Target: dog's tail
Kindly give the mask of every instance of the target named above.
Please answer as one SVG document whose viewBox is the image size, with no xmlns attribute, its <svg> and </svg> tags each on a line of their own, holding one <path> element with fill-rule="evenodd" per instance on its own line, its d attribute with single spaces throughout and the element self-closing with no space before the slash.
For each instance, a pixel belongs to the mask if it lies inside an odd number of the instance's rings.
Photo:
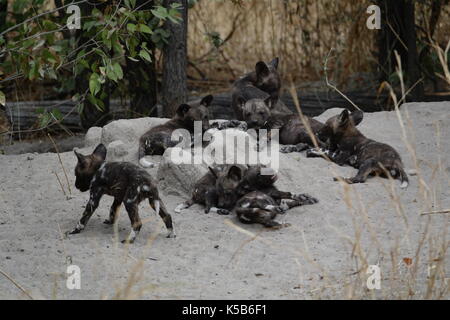
<svg viewBox="0 0 450 320">
<path fill-rule="evenodd" d="M 139 148 L 138 153 L 139 163 L 142 167 L 146 168 L 150 168 L 154 167 L 154 163 L 151 162 L 145 159 L 146 154 L 145 149 L 146 151 L 145 145 L 145 141 L 144 141 L 141 139 L 139 143 Z"/>
<path fill-rule="evenodd" d="M 402 167 L 398 167 L 399 177 L 400 182 L 401 180 L 401 186 L 399 186 L 403 189 L 406 189 L 409 185 L 409 179 L 407 174 Z"/>
<path fill-rule="evenodd" d="M 390 172 L 391 176 L 395 179 L 397 179 L 401 181 L 401 186 L 399 186 L 403 189 L 406 189 L 409 185 L 409 179 L 407 173 L 404 171 L 403 166 L 401 162 L 396 161 L 396 162 Z"/>
<path fill-rule="evenodd" d="M 186 209 L 193 205 L 194 201 L 191 199 L 189 200 L 188 200 L 178 205 L 174 210 L 176 213 L 182 213 L 180 212 L 184 209 Z"/>
</svg>

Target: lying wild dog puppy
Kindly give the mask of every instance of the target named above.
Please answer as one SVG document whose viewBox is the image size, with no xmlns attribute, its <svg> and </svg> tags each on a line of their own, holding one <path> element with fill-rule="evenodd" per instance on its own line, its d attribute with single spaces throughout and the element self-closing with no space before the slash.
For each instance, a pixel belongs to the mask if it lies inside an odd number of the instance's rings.
<svg viewBox="0 0 450 320">
<path fill-rule="evenodd" d="M 344 110 L 341 114 L 330 118 L 319 133 L 319 137 L 323 140 L 330 140 L 330 150 L 338 150 L 344 158 L 348 155 L 348 159 L 342 159 L 339 161 L 347 161 L 353 163 L 353 166 L 358 169 L 357 176 L 350 178 L 340 178 L 349 183 L 362 183 L 366 181 L 369 175 L 376 175 L 386 176 L 388 172 L 392 177 L 401 181 L 401 188 L 407 188 L 409 182 L 408 177 L 403 168 L 403 164 L 400 156 L 396 150 L 390 146 L 367 138 L 356 128 L 348 110 Z"/>
<path fill-rule="evenodd" d="M 92 215 L 98 206 L 102 196 L 106 194 L 114 197 L 114 201 L 111 207 L 110 212 L 109 219 L 104 222 L 106 224 L 114 224 L 116 218 L 121 204 L 124 204 L 129 216 L 132 227 L 131 231 L 126 241 L 133 243 L 141 228 L 142 224 L 138 212 L 138 206 L 141 201 L 148 199 L 151 206 L 162 218 L 169 232 L 167 238 L 175 237 L 173 230 L 172 220 L 159 196 L 157 187 L 151 176 L 143 169 L 129 162 L 105 162 L 107 150 L 103 144 L 99 144 L 91 155 L 85 156 L 75 151 L 78 161 L 75 170 L 76 180 L 75 185 L 82 193 L 90 189 L 90 199 L 80 220 L 75 228 L 69 234 L 79 233 L 84 229 Z"/>
<path fill-rule="evenodd" d="M 279 129 L 279 143 L 287 146 L 280 147 L 280 151 L 284 153 L 295 152 L 299 152 L 305 150 L 314 146 L 313 140 L 308 133 L 307 129 L 297 114 L 285 114 L 274 111 L 272 99 L 268 97 L 264 99 L 258 98 L 247 100 L 242 97 L 237 97 L 236 100 L 242 111 L 243 120 L 247 123 L 248 127 L 255 130 L 262 129 Z M 312 118 L 305 116 L 305 118 L 311 128 L 312 132 L 316 135 L 323 126 L 322 123 Z M 316 139 L 320 147 L 325 145 L 318 139 Z"/>
<path fill-rule="evenodd" d="M 306 156 L 312 158 L 320 157 L 323 158 L 327 158 L 341 166 L 347 165 L 354 166 L 356 165 L 356 156 L 351 154 L 349 150 L 342 150 L 338 149 L 336 145 L 332 145 L 329 138 L 326 138 L 327 140 L 323 142 L 326 144 L 326 148 L 314 148 L 306 150 Z M 350 115 L 349 121 L 351 121 L 354 127 L 358 126 L 362 121 L 364 117 L 364 113 L 360 110 L 354 110 Z"/>
<path fill-rule="evenodd" d="M 288 209 L 299 206 L 314 204 L 318 202 L 318 200 L 306 194 L 293 194 L 289 192 L 284 192 L 277 189 L 274 184 L 277 179 L 276 173 L 263 175 L 261 172 L 262 166 L 252 166 L 246 172 L 240 186 L 239 191 L 245 194 L 236 202 L 235 211 L 240 221 L 247 224 L 254 223 L 260 223 L 266 227 L 275 228 L 280 228 L 289 226 L 289 224 L 281 224 L 274 220 L 277 215 L 285 213 Z"/>
<path fill-rule="evenodd" d="M 181 104 L 178 108 L 174 117 L 164 124 L 156 126 L 152 128 L 140 138 L 139 145 L 139 161 L 142 167 L 152 167 L 155 165 L 144 158 L 147 155 L 163 155 L 166 149 L 176 146 L 180 142 L 171 140 L 172 133 L 177 129 L 187 129 L 192 135 L 194 132 L 194 121 L 202 121 L 202 131 L 205 132 L 210 128 L 209 119 L 209 112 L 208 108 L 213 99 L 213 95 L 205 96 L 198 105 Z"/>
<path fill-rule="evenodd" d="M 201 178 L 197 182 L 194 187 L 192 198 L 176 207 L 175 212 L 179 213 L 184 209 L 188 208 L 195 203 L 205 205 L 205 213 L 214 212 L 223 215 L 228 215 L 236 202 L 238 198 L 236 191 L 242 179 L 242 175 L 243 169 L 236 165 L 220 165 L 213 168 L 209 167 L 209 171 Z"/>
<path fill-rule="evenodd" d="M 270 174 L 262 174 L 261 170 L 266 167 L 260 165 L 250 166 L 246 172 L 237 190 L 240 197 L 253 191 L 260 191 L 266 194 L 275 200 L 278 205 L 284 210 L 303 205 L 314 204 L 319 201 L 315 198 L 306 194 L 295 194 L 288 192 L 281 191 L 273 184 L 278 180 L 278 176 L 274 171 Z"/>
<path fill-rule="evenodd" d="M 260 191 L 253 191 L 240 198 L 237 202 L 234 210 L 238 218 L 243 223 L 250 224 L 255 223 L 259 223 L 268 228 L 281 228 L 290 226 L 290 224 L 281 224 L 274 220 L 277 215 L 285 212 L 276 202 L 274 199 L 265 193 Z"/>
<path fill-rule="evenodd" d="M 267 64 L 260 60 L 255 67 L 255 71 L 245 75 L 233 83 L 232 88 L 232 106 L 236 119 L 241 121 L 244 120 L 242 106 L 238 99 L 243 99 L 246 101 L 253 99 L 263 99 L 270 98 L 271 103 L 278 112 L 287 114 L 291 113 L 287 107 L 279 100 L 279 96 L 281 87 L 281 80 L 277 70 L 280 59 L 276 58 Z"/>
</svg>

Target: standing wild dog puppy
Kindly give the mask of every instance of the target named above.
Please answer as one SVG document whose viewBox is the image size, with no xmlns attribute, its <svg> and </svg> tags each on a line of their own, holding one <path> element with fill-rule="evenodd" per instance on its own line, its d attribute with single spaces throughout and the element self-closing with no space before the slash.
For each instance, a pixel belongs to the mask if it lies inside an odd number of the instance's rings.
<svg viewBox="0 0 450 320">
<path fill-rule="evenodd" d="M 236 202 L 238 198 L 236 191 L 242 179 L 243 170 L 240 166 L 234 165 L 220 165 L 213 168 L 209 167 L 209 171 L 201 178 L 196 182 L 192 196 L 192 198 L 177 206 L 175 212 L 179 213 L 184 209 L 188 208 L 195 203 L 205 205 L 205 213 L 214 212 L 223 215 L 228 215 Z"/>
<path fill-rule="evenodd" d="M 159 196 L 157 187 L 151 176 L 143 169 L 129 162 L 105 162 L 107 150 L 103 144 L 99 144 L 91 155 L 85 156 L 75 151 L 78 161 L 75 170 L 76 180 L 75 185 L 82 193 L 90 189 L 90 199 L 80 220 L 75 228 L 69 234 L 79 233 L 84 229 L 90 218 L 98 206 L 102 196 L 106 194 L 114 197 L 114 201 L 111 207 L 109 218 L 104 224 L 114 224 L 116 218 L 121 204 L 124 204 L 129 216 L 132 227 L 131 231 L 126 241 L 133 243 L 141 228 L 142 224 L 138 212 L 138 206 L 141 201 L 148 199 L 151 206 L 162 218 L 169 232 L 167 238 L 175 237 L 173 230 L 172 220 Z"/>
<path fill-rule="evenodd" d="M 172 141 L 172 133 L 178 129 L 187 129 L 192 135 L 194 132 L 194 125 L 195 121 L 201 121 L 203 133 L 210 128 L 209 119 L 209 112 L 208 108 L 213 100 L 213 95 L 208 95 L 202 99 L 198 105 L 182 104 L 178 107 L 175 115 L 172 119 L 165 123 L 152 128 L 141 137 L 139 143 L 139 154 L 140 164 L 144 167 L 152 167 L 155 165 L 144 158 L 147 155 L 163 155 L 166 149 L 176 146 L 180 141 Z"/>
<path fill-rule="evenodd" d="M 283 113 L 290 113 L 289 109 L 279 100 L 279 96 L 281 87 L 281 80 L 277 70 L 280 59 L 276 58 L 267 64 L 260 60 L 256 65 L 254 71 L 242 77 L 234 82 L 232 86 L 232 106 L 236 119 L 242 121 L 244 120 L 242 107 L 242 103 L 237 99 L 243 99 L 245 102 L 254 99 L 260 99 L 264 100 L 269 97 L 271 103 L 278 112 Z"/>
<path fill-rule="evenodd" d="M 330 140 L 330 150 L 338 150 L 340 154 L 348 157 L 348 162 L 353 163 L 354 167 L 358 169 L 357 176 L 350 178 L 344 178 L 343 180 L 350 184 L 355 183 L 362 183 L 366 181 L 369 175 L 376 175 L 386 176 L 388 172 L 392 177 L 401 181 L 401 188 L 407 188 L 409 182 L 408 177 L 404 170 L 401 158 L 397 151 L 389 145 L 372 140 L 367 138 L 356 128 L 348 110 L 344 110 L 341 114 L 330 118 L 319 133 L 319 137 L 323 140 Z"/>
</svg>

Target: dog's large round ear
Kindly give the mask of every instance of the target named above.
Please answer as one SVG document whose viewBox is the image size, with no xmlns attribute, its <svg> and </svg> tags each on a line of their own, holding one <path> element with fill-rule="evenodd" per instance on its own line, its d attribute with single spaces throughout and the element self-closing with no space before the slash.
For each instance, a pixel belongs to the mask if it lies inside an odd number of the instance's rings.
<svg viewBox="0 0 450 320">
<path fill-rule="evenodd" d="M 278 68 L 279 62 L 279 58 L 277 57 L 275 58 L 271 61 L 270 60 L 269 64 L 273 69 L 277 70 Z"/>
<path fill-rule="evenodd" d="M 348 110 L 346 109 L 339 115 L 338 122 L 339 120 L 339 125 L 342 126 L 346 125 L 347 124 L 349 119 L 349 115 L 350 115 Z"/>
<path fill-rule="evenodd" d="M 177 108 L 176 112 L 178 115 L 182 117 L 190 110 L 191 106 L 187 104 L 182 104 Z"/>
<path fill-rule="evenodd" d="M 107 159 L 106 158 L 107 151 L 106 147 L 102 144 L 99 144 L 95 149 L 93 153 L 93 155 L 94 155 L 103 160 Z"/>
<path fill-rule="evenodd" d="M 265 62 L 261 61 L 260 61 L 256 64 L 255 68 L 256 74 L 259 79 L 262 78 L 266 77 L 270 75 L 270 71 L 269 68 Z"/>
<path fill-rule="evenodd" d="M 208 95 L 203 98 L 202 99 L 200 103 L 202 105 L 206 107 L 208 107 L 212 102 L 214 98 L 212 95 Z"/>
<path fill-rule="evenodd" d="M 270 109 L 272 109 L 273 105 L 274 105 L 273 100 L 271 96 L 267 97 L 264 101 L 265 105 Z"/>
<path fill-rule="evenodd" d="M 232 179 L 236 181 L 240 181 L 242 178 L 242 171 L 240 167 L 236 166 L 231 166 L 229 169 L 227 174 L 228 178 Z"/>
<path fill-rule="evenodd" d="M 361 123 L 364 117 L 364 112 L 360 110 L 356 110 L 351 113 L 351 118 L 353 122 L 354 125 L 357 126 Z"/>
<path fill-rule="evenodd" d="M 86 157 L 83 155 L 79 153 L 74 149 L 73 151 L 76 156 L 78 160 L 78 162 L 83 168 L 86 164 Z"/>
<path fill-rule="evenodd" d="M 237 103 L 239 106 L 244 107 L 244 106 L 246 102 L 246 101 L 242 96 L 238 96 L 237 99 Z"/>
<path fill-rule="evenodd" d="M 213 167 L 208 166 L 208 169 L 213 175 L 217 180 L 217 176 L 218 177 L 216 172 Z"/>
</svg>

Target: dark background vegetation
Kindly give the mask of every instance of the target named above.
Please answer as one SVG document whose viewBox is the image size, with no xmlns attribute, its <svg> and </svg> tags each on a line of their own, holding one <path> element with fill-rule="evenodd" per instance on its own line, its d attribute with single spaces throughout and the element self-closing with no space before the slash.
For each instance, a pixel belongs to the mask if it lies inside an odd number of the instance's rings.
<svg viewBox="0 0 450 320">
<path fill-rule="evenodd" d="M 269 60 L 276 56 L 281 58 L 280 71 L 286 88 L 293 85 L 298 89 L 300 100 L 311 109 L 339 105 L 323 81 L 325 77 L 369 111 L 390 108 L 389 95 L 386 91 L 386 83 L 401 93 L 397 70 L 399 58 L 407 92 L 407 101 L 424 101 L 446 99 L 450 93 L 448 79 L 448 45 L 450 37 L 449 0 L 378 0 L 374 1 L 324 0 L 107 0 L 86 1 L 0 0 L 0 132 L 12 139 L 30 137 L 51 131 L 70 132 L 103 125 L 112 119 L 148 116 L 172 116 L 177 105 L 192 98 L 208 93 L 226 92 L 236 78 L 252 69 L 257 60 Z M 382 30 L 370 30 L 366 27 L 367 7 L 372 4 L 380 5 L 382 15 Z M 66 24 L 69 14 L 65 11 L 72 2 L 81 8 L 81 30 L 68 30 Z M 220 102 L 225 106 L 228 102 L 225 94 Z"/>
</svg>

